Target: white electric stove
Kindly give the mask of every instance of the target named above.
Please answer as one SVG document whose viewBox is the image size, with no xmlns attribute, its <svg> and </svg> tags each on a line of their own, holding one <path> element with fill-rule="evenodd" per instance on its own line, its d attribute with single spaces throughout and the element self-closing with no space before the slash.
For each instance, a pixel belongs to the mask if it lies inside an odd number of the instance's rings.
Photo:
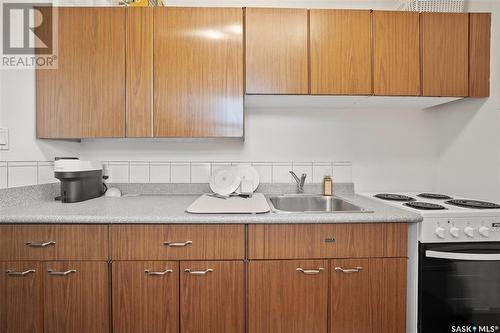
<svg viewBox="0 0 500 333">
<path fill-rule="evenodd" d="M 409 261 L 408 270 L 408 290 L 407 333 L 459 332 L 464 329 L 474 332 L 500 332 L 500 254 L 500 204 L 456 196 L 431 193 L 399 192 L 397 193 L 367 193 L 363 195 L 384 203 L 421 214 L 424 220 L 420 223 L 409 225 L 408 250 Z"/>
</svg>

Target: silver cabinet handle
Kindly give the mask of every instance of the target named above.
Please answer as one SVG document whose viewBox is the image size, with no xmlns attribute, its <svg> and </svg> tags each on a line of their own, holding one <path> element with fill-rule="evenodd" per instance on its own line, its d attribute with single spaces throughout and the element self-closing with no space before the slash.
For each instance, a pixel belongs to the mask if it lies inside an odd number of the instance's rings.
<svg viewBox="0 0 500 333">
<path fill-rule="evenodd" d="M 14 276 L 24 276 L 31 273 L 35 273 L 37 271 L 34 269 L 28 269 L 28 270 L 21 272 L 19 272 L 11 270 L 7 270 L 7 275 Z"/>
<path fill-rule="evenodd" d="M 357 266 L 357 267 L 350 269 L 346 269 L 339 267 L 335 267 L 335 271 L 337 272 L 348 273 L 357 273 L 364 269 L 362 268 L 364 267 Z"/>
<path fill-rule="evenodd" d="M 71 269 L 66 271 L 55 271 L 51 269 L 48 269 L 48 273 L 49 275 L 62 276 L 66 276 L 72 273 L 76 273 L 77 271 L 75 269 Z"/>
<path fill-rule="evenodd" d="M 50 241 L 38 243 L 38 242 L 29 241 L 24 244 L 30 247 L 46 247 L 50 245 L 54 245 L 57 243 L 54 241 Z"/>
<path fill-rule="evenodd" d="M 317 269 L 304 269 L 299 267 L 299 268 L 296 269 L 296 271 L 303 273 L 307 275 L 311 275 L 318 274 L 325 269 L 321 267 Z"/>
<path fill-rule="evenodd" d="M 193 275 L 206 275 L 206 274 L 214 271 L 213 269 L 209 268 L 204 271 L 193 271 L 190 269 L 186 269 L 184 270 L 185 272 L 190 274 Z"/>
<path fill-rule="evenodd" d="M 153 276 L 163 276 L 169 273 L 173 273 L 173 270 L 171 269 L 167 269 L 164 271 L 152 271 L 147 269 L 143 271 L 146 275 Z"/>
<path fill-rule="evenodd" d="M 170 247 L 185 247 L 192 244 L 193 242 L 189 240 L 188 241 L 182 242 L 177 242 L 165 241 L 163 244 Z"/>
</svg>

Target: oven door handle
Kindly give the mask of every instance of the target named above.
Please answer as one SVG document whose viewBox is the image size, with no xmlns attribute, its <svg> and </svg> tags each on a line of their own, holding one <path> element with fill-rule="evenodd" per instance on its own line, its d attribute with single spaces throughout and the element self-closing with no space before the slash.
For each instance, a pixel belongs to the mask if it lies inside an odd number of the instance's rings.
<svg viewBox="0 0 500 333">
<path fill-rule="evenodd" d="M 476 261 L 500 261 L 500 253 L 493 253 L 489 254 L 485 253 L 464 253 L 448 252 L 438 251 L 426 250 L 425 253 L 426 257 L 433 258 L 446 259 L 453 260 Z"/>
</svg>

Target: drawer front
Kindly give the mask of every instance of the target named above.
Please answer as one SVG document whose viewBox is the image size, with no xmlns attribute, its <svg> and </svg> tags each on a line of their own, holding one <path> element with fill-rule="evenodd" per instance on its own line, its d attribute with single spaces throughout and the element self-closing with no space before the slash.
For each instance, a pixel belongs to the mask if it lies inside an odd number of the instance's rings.
<svg viewBox="0 0 500 333">
<path fill-rule="evenodd" d="M 111 254 L 113 260 L 197 260 L 220 259 L 244 259 L 244 225 L 174 225 L 146 226 L 142 225 L 130 226 L 111 226 Z"/>
<path fill-rule="evenodd" d="M 250 225 L 248 231 L 248 251 L 250 259 L 285 259 L 318 258 L 344 258 L 367 257 L 407 257 L 407 223 L 374 223 L 372 224 L 303 224 L 285 225 L 281 224 L 265 225 Z"/>
<path fill-rule="evenodd" d="M 7 225 L 5 226 L 0 226 L 0 260 L 106 260 L 109 258 L 108 229 L 108 225 Z"/>
</svg>

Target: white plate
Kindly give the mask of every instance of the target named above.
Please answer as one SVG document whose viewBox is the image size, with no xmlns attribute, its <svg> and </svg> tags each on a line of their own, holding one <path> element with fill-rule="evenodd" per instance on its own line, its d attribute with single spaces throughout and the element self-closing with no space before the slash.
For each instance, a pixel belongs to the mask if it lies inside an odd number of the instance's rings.
<svg viewBox="0 0 500 333">
<path fill-rule="evenodd" d="M 238 165 L 234 167 L 236 171 L 235 171 L 237 176 L 239 177 L 241 181 L 248 181 L 252 183 L 252 193 L 256 190 L 259 185 L 260 181 L 260 177 L 258 171 L 253 167 L 249 165 Z M 241 189 L 239 186 L 236 190 L 236 193 L 241 193 Z"/>
<path fill-rule="evenodd" d="M 234 169 L 229 167 L 218 170 L 210 179 L 210 187 L 213 192 L 223 196 L 226 196 L 232 193 L 239 187 L 241 179 L 237 175 Z"/>
</svg>

